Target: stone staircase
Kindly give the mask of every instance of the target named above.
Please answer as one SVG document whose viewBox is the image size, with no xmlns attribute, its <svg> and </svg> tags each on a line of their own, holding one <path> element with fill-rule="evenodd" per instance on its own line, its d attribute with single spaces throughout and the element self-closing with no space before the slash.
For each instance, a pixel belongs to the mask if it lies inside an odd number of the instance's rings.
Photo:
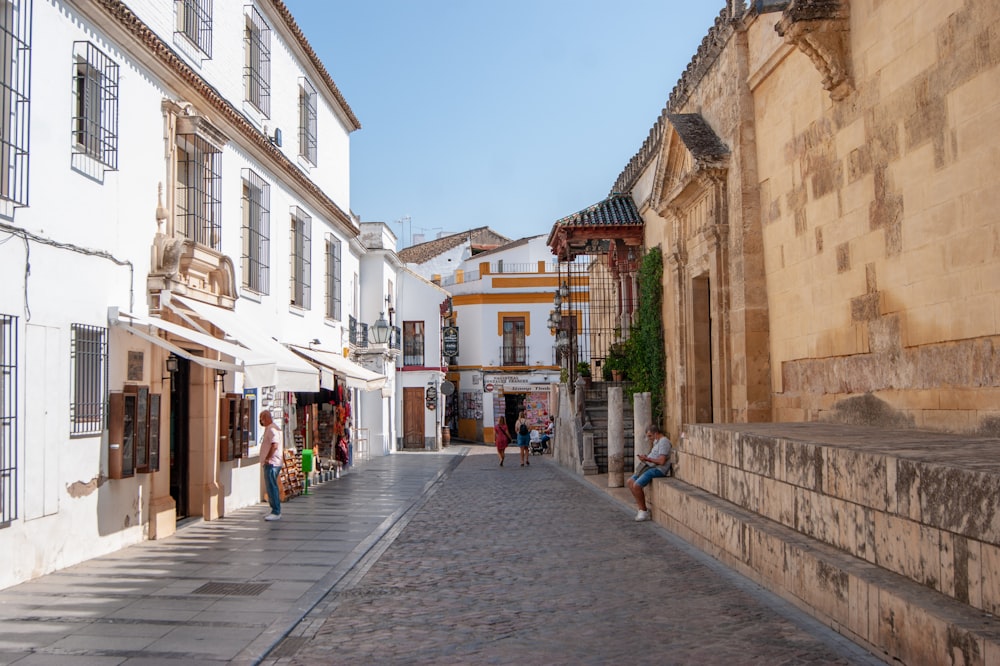
<svg viewBox="0 0 1000 666">
<path fill-rule="evenodd" d="M 909 664 L 1000 664 L 1000 501 L 1000 440 L 912 430 L 898 431 L 820 423 L 774 424 L 688 425 L 686 438 L 676 442 L 677 466 L 675 478 L 655 480 L 650 491 L 655 520 L 733 568 L 789 600 L 888 661 Z"/>
<path fill-rule="evenodd" d="M 595 462 L 598 468 L 598 472 L 604 474 L 608 472 L 608 396 L 607 389 L 611 386 L 624 386 L 624 382 L 594 382 L 591 387 L 586 389 L 584 401 L 585 424 L 589 423 L 594 435 L 594 452 Z M 630 400 L 626 392 L 624 398 L 623 420 L 624 428 L 624 460 L 625 470 L 628 474 L 632 474 L 634 463 L 634 419 Z"/>
</svg>

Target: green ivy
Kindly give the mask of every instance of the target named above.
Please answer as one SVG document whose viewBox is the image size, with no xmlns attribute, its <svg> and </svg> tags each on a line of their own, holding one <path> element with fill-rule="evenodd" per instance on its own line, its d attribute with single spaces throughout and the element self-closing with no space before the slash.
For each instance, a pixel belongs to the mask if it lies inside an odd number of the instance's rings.
<svg viewBox="0 0 1000 666">
<path fill-rule="evenodd" d="M 639 297 L 635 320 L 629 339 L 624 343 L 626 374 L 630 380 L 629 395 L 648 391 L 651 395 L 652 422 L 664 426 L 664 391 L 666 376 L 662 313 L 663 290 L 663 262 L 661 248 L 653 247 L 643 256 L 638 267 L 638 283 Z"/>
</svg>

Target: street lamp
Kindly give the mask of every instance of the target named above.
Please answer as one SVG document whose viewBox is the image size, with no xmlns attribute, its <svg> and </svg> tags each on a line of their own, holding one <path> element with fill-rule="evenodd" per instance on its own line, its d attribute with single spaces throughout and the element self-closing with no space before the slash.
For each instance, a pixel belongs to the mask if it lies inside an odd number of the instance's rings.
<svg viewBox="0 0 1000 666">
<path fill-rule="evenodd" d="M 390 327 L 384 316 L 384 312 L 380 314 L 379 319 L 369 328 L 374 341 L 377 344 L 383 345 L 388 343 L 390 334 Z"/>
</svg>

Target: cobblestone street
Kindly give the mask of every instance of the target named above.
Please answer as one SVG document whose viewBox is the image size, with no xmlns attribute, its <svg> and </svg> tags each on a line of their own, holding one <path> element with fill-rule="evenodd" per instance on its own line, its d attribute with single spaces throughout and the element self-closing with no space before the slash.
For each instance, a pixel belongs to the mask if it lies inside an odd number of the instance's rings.
<svg viewBox="0 0 1000 666">
<path fill-rule="evenodd" d="M 520 468 L 514 455 L 500 468 L 492 448 L 473 446 L 469 455 L 431 490 L 358 566 L 333 589 L 263 663 L 272 664 L 370 663 L 667 664 L 850 664 L 882 662 L 745 579 L 735 575 L 653 523 L 636 523 L 623 507 L 556 466 L 547 458 L 533 457 L 531 466 Z"/>
</svg>

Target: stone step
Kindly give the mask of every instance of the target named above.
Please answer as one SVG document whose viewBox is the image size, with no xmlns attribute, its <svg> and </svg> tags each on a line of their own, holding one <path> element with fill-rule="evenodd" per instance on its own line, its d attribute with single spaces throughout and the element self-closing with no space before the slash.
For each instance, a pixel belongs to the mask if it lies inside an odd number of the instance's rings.
<svg viewBox="0 0 1000 666">
<path fill-rule="evenodd" d="M 1000 462 L 996 461 L 1000 440 L 916 431 L 894 431 L 830 424 L 687 425 L 687 439 L 678 443 L 676 478 L 751 513 L 941 593 L 979 612 L 1000 616 Z"/>
<path fill-rule="evenodd" d="M 651 485 L 650 500 L 654 520 L 731 567 L 799 606 L 847 637 L 889 661 L 911 664 L 1000 664 L 1000 621 L 992 614 L 979 610 L 919 583 L 798 532 L 676 478 L 655 479 Z M 681 471 L 690 461 L 678 464 Z"/>
</svg>

